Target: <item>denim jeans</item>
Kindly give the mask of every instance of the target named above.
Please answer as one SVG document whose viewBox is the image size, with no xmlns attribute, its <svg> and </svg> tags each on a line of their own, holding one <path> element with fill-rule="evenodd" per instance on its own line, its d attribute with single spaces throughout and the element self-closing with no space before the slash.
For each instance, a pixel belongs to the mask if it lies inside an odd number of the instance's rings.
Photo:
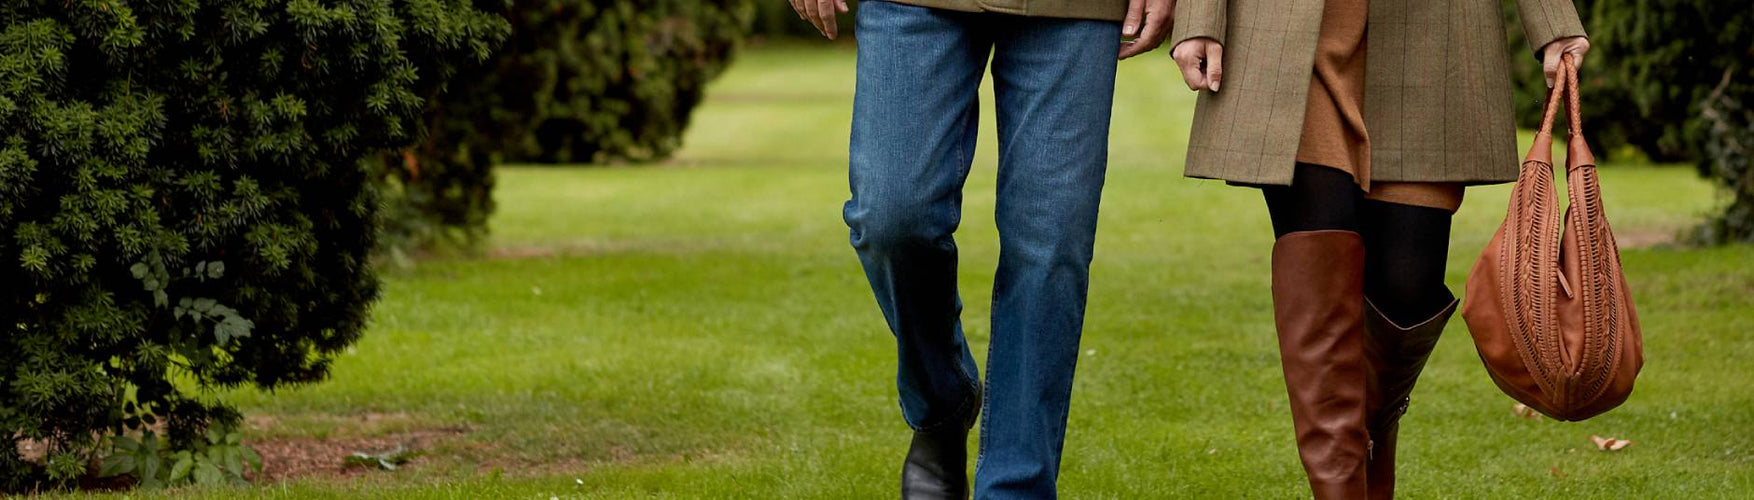
<svg viewBox="0 0 1754 500">
<path fill-rule="evenodd" d="M 897 341 L 900 405 L 904 419 L 913 429 L 926 430 L 965 423 L 984 401 L 975 484 L 976 498 L 1054 497 L 1081 331 L 1099 200 L 1104 179 L 1119 35 L 1119 23 L 948 11 L 867 0 L 857 15 L 857 78 L 850 149 L 851 200 L 843 208 L 852 240 L 883 314 Z M 994 284 L 985 398 L 979 393 L 978 372 L 960 324 L 961 301 L 957 289 L 958 256 L 952 235 L 960 221 L 962 188 L 974 155 L 979 107 L 977 90 L 991 58 L 999 148 L 996 219 L 1001 249 Z"/>
</svg>

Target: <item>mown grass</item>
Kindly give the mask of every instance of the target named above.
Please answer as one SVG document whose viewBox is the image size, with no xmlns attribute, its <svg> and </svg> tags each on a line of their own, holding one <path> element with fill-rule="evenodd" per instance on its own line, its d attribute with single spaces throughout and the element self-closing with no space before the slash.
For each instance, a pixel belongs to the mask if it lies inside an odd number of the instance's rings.
<svg viewBox="0 0 1754 500">
<path fill-rule="evenodd" d="M 509 167 L 502 170 L 489 257 L 430 261 L 390 276 L 370 334 L 337 364 L 329 382 L 271 394 L 246 391 L 225 395 L 256 418 L 252 442 L 297 438 L 389 437 L 426 428 L 463 429 L 456 437 L 432 442 L 412 469 L 344 478 L 311 477 L 241 489 L 134 492 L 134 498 L 547 498 L 552 497 L 891 498 L 907 433 L 893 401 L 893 347 L 847 243 L 838 208 L 847 196 L 844 167 L 852 80 L 852 52 L 845 48 L 767 47 L 751 50 L 712 90 L 677 158 L 661 166 L 590 168 Z M 1061 487 L 1067 498 L 1293 497 L 1307 494 L 1293 444 L 1271 326 L 1267 260 L 1272 236 L 1257 192 L 1179 177 L 1192 102 L 1161 53 L 1122 65 L 1110 169 Z M 1687 249 L 1658 245 L 1624 250 L 1624 261 L 1645 325 L 1647 365 L 1634 397 L 1621 409 L 1581 424 L 1517 418 L 1486 376 L 1458 319 L 1440 345 L 1402 428 L 1402 493 L 1405 498 L 1728 498 L 1754 496 L 1754 267 L 1754 247 Z M 1652 242 L 1691 224 L 1716 205 L 1717 195 L 1687 167 L 1613 164 L 1601 171 L 1610 215 L 1619 233 Z M 968 186 L 960 243 L 968 335 L 983 350 L 997 237 L 992 225 L 994 152 L 989 111 L 981 153 Z M 1472 261 L 1505 211 L 1505 187 L 1471 189 L 1455 226 L 1449 280 L 1458 293 Z M 1619 453 L 1598 453 L 1588 439 L 1596 433 L 1635 441 Z"/>
</svg>

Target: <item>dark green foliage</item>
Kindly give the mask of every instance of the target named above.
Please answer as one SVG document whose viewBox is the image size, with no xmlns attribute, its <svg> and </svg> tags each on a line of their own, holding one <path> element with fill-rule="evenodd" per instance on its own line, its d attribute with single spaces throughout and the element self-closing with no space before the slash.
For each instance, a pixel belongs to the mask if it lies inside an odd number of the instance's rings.
<svg viewBox="0 0 1754 500">
<path fill-rule="evenodd" d="M 694 107 L 702 100 L 706 84 L 726 67 L 746 28 L 751 13 L 749 0 L 638 0 L 596 1 L 516 0 L 508 16 L 513 26 L 513 38 L 494 60 L 496 67 L 462 84 L 441 102 L 452 119 L 475 123 L 469 143 L 482 144 L 508 161 L 552 163 L 601 161 L 611 159 L 650 160 L 668 156 L 677 146 Z M 460 113 L 457 105 L 468 101 L 484 113 Z"/>
<path fill-rule="evenodd" d="M 236 412 L 196 391 L 250 384 L 270 388 L 322 379 L 332 355 L 358 339 L 378 287 L 370 262 L 379 203 L 365 159 L 379 151 L 409 143 L 420 129 L 419 110 L 459 65 L 484 59 L 506 30 L 504 21 L 461 0 L 8 0 L 0 3 L 0 284 L 0 477 L 0 491 L 66 483 L 87 473 L 106 438 L 133 429 L 160 428 L 172 450 L 195 450 L 210 424 L 236 422 Z M 14 444 L 22 439 L 40 441 L 50 451 L 39 464 L 23 460 Z"/>
<path fill-rule="evenodd" d="M 1704 241 L 1747 241 L 1754 237 L 1754 181 L 1750 181 L 1749 143 L 1754 143 L 1747 106 L 1754 101 L 1754 9 L 1745 1 L 1697 0 L 1574 0 L 1594 46 L 1581 73 L 1584 118 L 1591 141 L 1602 154 L 1638 152 L 1658 161 L 1697 162 L 1702 174 L 1731 188 L 1731 206 L 1695 235 Z M 1513 22 L 1513 67 L 1516 71 L 1518 116 L 1526 126 L 1538 120 L 1545 90 L 1540 72 Z M 1506 0 L 1506 10 L 1514 13 L 1514 2 Z"/>
<path fill-rule="evenodd" d="M 1701 105 L 1700 120 L 1704 122 L 1704 155 L 1699 167 L 1702 174 L 1727 186 L 1731 198 L 1729 206 L 1695 230 L 1692 239 L 1704 243 L 1742 242 L 1754 244 L 1754 58 L 1733 69 L 1738 73 L 1726 72 L 1720 87 L 1705 98 Z"/>
<path fill-rule="evenodd" d="M 1745 2 L 1726 2 L 1714 0 L 1574 0 L 1590 35 L 1592 50 L 1580 75 L 1586 102 L 1584 111 L 1593 143 L 1610 154 L 1628 145 L 1658 161 L 1681 161 L 1699 158 L 1705 138 L 1705 123 L 1698 119 L 1702 102 L 1735 67 L 1744 68 L 1754 60 L 1754 10 Z M 1514 40 L 1511 47 L 1518 86 L 1518 115 L 1525 125 L 1532 125 L 1539 117 L 1545 91 L 1544 81 L 1517 23 L 1507 24 Z M 1514 13 L 1514 1 L 1506 0 L 1506 11 Z M 1744 87 L 1754 84 L 1745 80 L 1736 83 Z"/>
<path fill-rule="evenodd" d="M 420 146 L 382 158 L 392 213 L 400 214 L 386 226 L 385 237 L 413 246 L 473 240 L 483 232 L 491 208 L 492 164 L 497 161 L 545 163 L 588 163 L 618 160 L 645 161 L 664 158 L 677 148 L 692 111 L 702 99 L 706 84 L 726 67 L 746 31 L 753 12 L 751 0 L 512 0 L 503 7 L 514 33 L 487 69 L 458 78 L 427 117 L 432 134 Z"/>
<path fill-rule="evenodd" d="M 113 450 L 103 461 L 99 475 L 104 478 L 123 476 L 134 478 L 140 486 L 148 488 L 193 484 L 203 486 L 238 486 L 247 484 L 245 474 L 250 471 L 260 474 L 263 468 L 262 458 L 254 451 L 242 444 L 242 434 L 227 421 L 208 427 L 204 437 L 193 440 L 193 445 L 181 450 L 172 450 L 151 430 L 144 431 L 140 439 L 127 436 L 112 437 Z"/>
</svg>

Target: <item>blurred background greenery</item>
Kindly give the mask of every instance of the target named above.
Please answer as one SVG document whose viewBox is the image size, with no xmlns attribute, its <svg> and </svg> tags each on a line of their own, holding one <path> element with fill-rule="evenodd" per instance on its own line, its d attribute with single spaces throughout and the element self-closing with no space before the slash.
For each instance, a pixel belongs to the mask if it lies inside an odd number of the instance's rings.
<svg viewBox="0 0 1754 500">
<path fill-rule="evenodd" d="M 524 0 L 511 2 L 517 40 L 502 49 L 498 68 L 466 81 L 440 100 L 433 113 L 450 121 L 417 150 L 425 183 L 412 183 L 406 169 L 387 169 L 411 208 L 390 220 L 391 252 L 442 247 L 457 240 L 470 243 L 486 230 L 485 215 L 491 212 L 491 165 L 497 162 L 585 163 L 647 162 L 662 159 L 675 149 L 704 85 L 734 59 L 738 47 L 821 42 L 821 36 L 783 0 L 664 0 L 635 9 L 632 2 L 586 3 Z M 1725 187 L 1728 201 L 1717 215 L 1687 230 L 1690 242 L 1754 241 L 1754 110 L 1754 10 L 1733 2 L 1706 0 L 1575 0 L 1595 46 L 1583 72 L 1585 116 L 1593 144 L 1603 158 L 1694 164 L 1701 174 Z M 1503 0 L 1519 120 L 1528 127 L 1538 120 L 1546 91 L 1534 53 L 1524 43 L 1514 0 Z M 853 35 L 856 1 L 853 14 L 840 16 L 842 31 Z M 391 155 L 392 167 L 406 157 Z"/>
</svg>

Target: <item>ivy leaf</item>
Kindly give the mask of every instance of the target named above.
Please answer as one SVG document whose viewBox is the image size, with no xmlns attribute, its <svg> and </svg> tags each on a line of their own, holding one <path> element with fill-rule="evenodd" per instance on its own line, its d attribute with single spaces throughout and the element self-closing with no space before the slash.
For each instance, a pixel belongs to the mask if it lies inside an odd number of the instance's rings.
<svg viewBox="0 0 1754 500">
<path fill-rule="evenodd" d="M 213 261 L 207 267 L 207 273 L 209 278 L 213 279 L 217 279 L 223 276 L 225 265 L 223 261 Z"/>
<path fill-rule="evenodd" d="M 173 484 L 177 484 L 182 482 L 188 478 L 194 464 L 193 459 L 186 450 L 175 455 L 177 459 L 172 467 L 170 473 L 169 482 Z"/>
<path fill-rule="evenodd" d="M 144 489 L 156 489 L 165 486 L 163 482 L 159 480 L 157 476 L 142 476 L 140 479 L 140 487 Z"/>
<path fill-rule="evenodd" d="M 125 453 L 132 453 L 139 448 L 139 442 L 127 436 L 115 436 L 112 441 L 118 451 Z"/>
<path fill-rule="evenodd" d="M 238 446 L 225 446 L 222 453 L 224 467 L 226 471 L 230 472 L 234 475 L 241 475 L 244 471 L 242 456 Z"/>
<path fill-rule="evenodd" d="M 145 451 L 142 456 L 137 459 L 137 462 L 140 466 L 138 476 L 142 483 L 148 487 L 156 486 L 160 477 L 161 461 L 160 457 L 155 446 L 151 449 Z"/>
<path fill-rule="evenodd" d="M 261 474 L 263 470 L 263 462 L 262 458 L 257 452 L 252 449 L 247 447 L 242 447 L 241 452 L 245 461 L 257 474 Z"/>
<path fill-rule="evenodd" d="M 205 459 L 198 460 L 193 470 L 193 476 L 195 479 L 195 483 L 204 486 L 216 486 L 224 483 L 224 475 L 215 464 Z"/>
<path fill-rule="evenodd" d="M 238 316 L 234 314 L 226 315 L 214 328 L 214 333 L 217 341 L 223 346 L 232 339 L 245 337 L 249 337 L 253 328 L 253 322 Z"/>
<path fill-rule="evenodd" d="M 128 474 L 133 472 L 135 467 L 134 461 L 131 455 L 123 453 L 117 453 L 104 458 L 99 474 L 100 477 L 113 477 Z"/>
<path fill-rule="evenodd" d="M 135 279 L 144 279 L 149 271 L 149 267 L 144 263 L 135 263 L 129 269 Z"/>
</svg>

